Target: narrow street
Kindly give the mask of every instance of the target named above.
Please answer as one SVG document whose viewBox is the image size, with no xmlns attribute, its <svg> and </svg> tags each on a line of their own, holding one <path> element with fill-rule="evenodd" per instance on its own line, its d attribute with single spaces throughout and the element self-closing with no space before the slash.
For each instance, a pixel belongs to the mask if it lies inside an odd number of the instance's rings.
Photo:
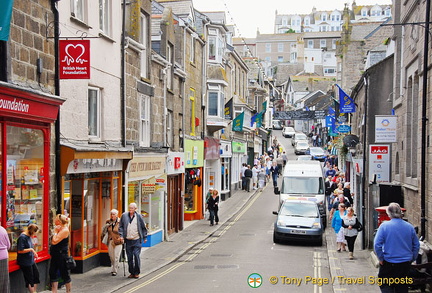
<svg viewBox="0 0 432 293">
<path fill-rule="evenodd" d="M 272 238 L 274 221 L 277 217 L 271 213 L 277 208 L 278 199 L 270 185 L 261 192 L 257 193 L 239 214 L 234 217 L 212 236 L 175 262 L 168 266 L 116 292 L 197 292 L 244 292 L 250 289 L 248 285 L 248 276 L 254 273 L 259 274 L 262 278 L 262 290 L 274 292 L 332 292 L 332 285 L 317 286 L 323 277 L 331 280 L 325 241 L 322 247 L 314 246 L 302 243 L 294 244 L 274 244 Z M 295 159 L 289 139 L 278 136 L 278 139 L 286 148 L 290 158 Z"/>
</svg>

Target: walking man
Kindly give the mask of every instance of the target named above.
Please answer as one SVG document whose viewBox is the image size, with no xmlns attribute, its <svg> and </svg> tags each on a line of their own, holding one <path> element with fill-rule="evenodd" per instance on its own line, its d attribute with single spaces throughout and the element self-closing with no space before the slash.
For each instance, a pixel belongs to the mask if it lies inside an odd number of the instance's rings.
<svg viewBox="0 0 432 293">
<path fill-rule="evenodd" d="M 398 203 L 390 203 L 386 211 L 391 220 L 382 223 L 378 229 L 374 241 L 374 249 L 379 261 L 380 265 L 378 277 L 399 280 L 405 279 L 409 273 L 411 262 L 416 260 L 419 250 L 420 244 L 413 226 L 402 219 L 402 212 Z M 380 286 L 381 292 L 397 292 L 408 293 L 408 285 L 406 283 L 396 282 L 392 285 L 384 284 Z"/>
<path fill-rule="evenodd" d="M 240 174 L 242 185 L 242 190 L 246 190 L 246 186 L 245 171 L 247 168 L 247 164 L 243 163 L 242 166 Z"/>
<path fill-rule="evenodd" d="M 137 207 L 136 203 L 129 203 L 129 212 L 124 212 L 121 217 L 119 227 L 119 232 L 121 239 L 125 241 L 126 247 L 126 253 L 128 261 L 129 274 L 128 278 L 133 278 L 138 279 L 140 272 L 140 255 L 141 251 L 142 243 L 147 241 L 147 231 L 145 223 L 142 215 L 137 212 L 136 213 Z"/>
<path fill-rule="evenodd" d="M 246 191 L 249 192 L 250 192 L 250 182 L 252 178 L 253 174 L 252 170 L 250 169 L 250 165 L 247 165 L 247 166 L 244 172 L 245 176 Z"/>
</svg>

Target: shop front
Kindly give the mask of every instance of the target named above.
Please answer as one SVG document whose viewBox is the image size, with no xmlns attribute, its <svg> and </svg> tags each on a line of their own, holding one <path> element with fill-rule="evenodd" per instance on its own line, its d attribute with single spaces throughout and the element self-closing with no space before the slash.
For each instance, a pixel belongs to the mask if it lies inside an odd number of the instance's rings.
<svg viewBox="0 0 432 293">
<path fill-rule="evenodd" d="M 231 165 L 232 151 L 232 147 L 231 142 L 225 141 L 221 141 L 220 144 L 220 150 L 221 172 L 221 187 L 220 195 L 221 193 L 221 198 L 223 197 L 226 199 L 231 197 Z"/>
<path fill-rule="evenodd" d="M 126 201 L 124 206 L 125 210 L 130 203 L 136 203 L 139 211 L 144 218 L 148 233 L 147 238 L 147 242 L 143 243 L 143 247 L 151 247 L 163 241 L 164 231 L 165 206 L 164 206 L 167 189 L 166 158 L 166 154 L 135 154 L 134 158 L 130 162 L 126 173 L 127 181 L 127 190 Z"/>
<path fill-rule="evenodd" d="M 203 180 L 204 176 L 203 172 L 204 160 L 204 140 L 192 140 L 186 139 L 184 144 L 185 156 L 185 180 L 184 203 L 184 220 L 187 221 L 203 219 L 204 210 L 203 187 Z"/>
<path fill-rule="evenodd" d="M 232 153 L 231 176 L 231 189 L 234 190 L 241 189 L 241 178 L 240 174 L 242 165 L 243 163 L 247 163 L 247 153 L 246 155 L 247 146 L 246 142 L 233 141 L 232 144 Z"/>
<path fill-rule="evenodd" d="M 92 150 L 74 145 L 61 145 L 62 202 L 62 213 L 70 218 L 71 238 L 71 247 L 70 251 L 77 264 L 74 273 L 83 273 L 101 265 L 105 265 L 109 263 L 107 255 L 108 248 L 101 241 L 102 228 L 109 217 L 111 209 L 117 209 L 121 215 L 122 210 L 122 192 L 124 164 L 132 158 L 132 152 L 122 149 L 103 151 Z"/>
<path fill-rule="evenodd" d="M 47 278 L 49 254 L 49 246 L 50 208 L 55 205 L 55 198 L 50 198 L 51 184 L 56 179 L 50 166 L 55 166 L 53 159 L 55 152 L 55 146 L 51 143 L 54 136 L 53 130 L 60 106 L 64 100 L 54 96 L 24 90 L 15 86 L 0 82 L 0 204 L 0 223 L 7 231 L 11 245 L 8 256 L 11 288 L 21 288 L 24 281 L 16 261 L 17 257 L 17 239 L 29 224 L 35 224 L 40 228 L 33 239 L 34 247 L 38 254 L 37 262 L 41 275 L 41 284 L 47 283 Z"/>
<path fill-rule="evenodd" d="M 178 232 L 183 230 L 183 216 L 184 212 L 183 209 L 184 203 L 182 193 L 184 189 L 184 178 L 185 168 L 184 153 L 180 152 L 168 152 L 167 163 L 167 171 L 168 179 L 167 186 L 166 219 L 166 230 L 168 235 Z"/>
</svg>

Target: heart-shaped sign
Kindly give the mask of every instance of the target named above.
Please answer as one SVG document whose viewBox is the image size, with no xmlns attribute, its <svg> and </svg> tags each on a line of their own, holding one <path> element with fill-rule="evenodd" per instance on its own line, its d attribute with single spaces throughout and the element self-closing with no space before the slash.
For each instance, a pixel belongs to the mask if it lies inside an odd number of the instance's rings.
<svg viewBox="0 0 432 293">
<path fill-rule="evenodd" d="M 72 63 L 77 63 L 82 64 L 88 61 L 80 58 L 82 57 L 85 52 L 85 48 L 82 44 L 72 45 L 74 44 L 69 44 L 65 47 L 65 51 L 66 55 L 64 61 L 65 62 L 69 65 Z"/>
</svg>

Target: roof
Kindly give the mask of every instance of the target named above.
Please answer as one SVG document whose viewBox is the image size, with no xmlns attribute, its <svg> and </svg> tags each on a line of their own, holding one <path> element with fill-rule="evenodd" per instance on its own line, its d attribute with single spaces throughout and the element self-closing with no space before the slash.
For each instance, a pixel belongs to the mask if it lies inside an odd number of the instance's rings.
<svg viewBox="0 0 432 293">
<path fill-rule="evenodd" d="M 161 3 L 163 6 L 172 8 L 174 14 L 176 14 L 181 17 L 188 16 L 191 12 L 193 8 L 193 4 L 192 0 L 157 0 L 157 2 Z"/>
</svg>

